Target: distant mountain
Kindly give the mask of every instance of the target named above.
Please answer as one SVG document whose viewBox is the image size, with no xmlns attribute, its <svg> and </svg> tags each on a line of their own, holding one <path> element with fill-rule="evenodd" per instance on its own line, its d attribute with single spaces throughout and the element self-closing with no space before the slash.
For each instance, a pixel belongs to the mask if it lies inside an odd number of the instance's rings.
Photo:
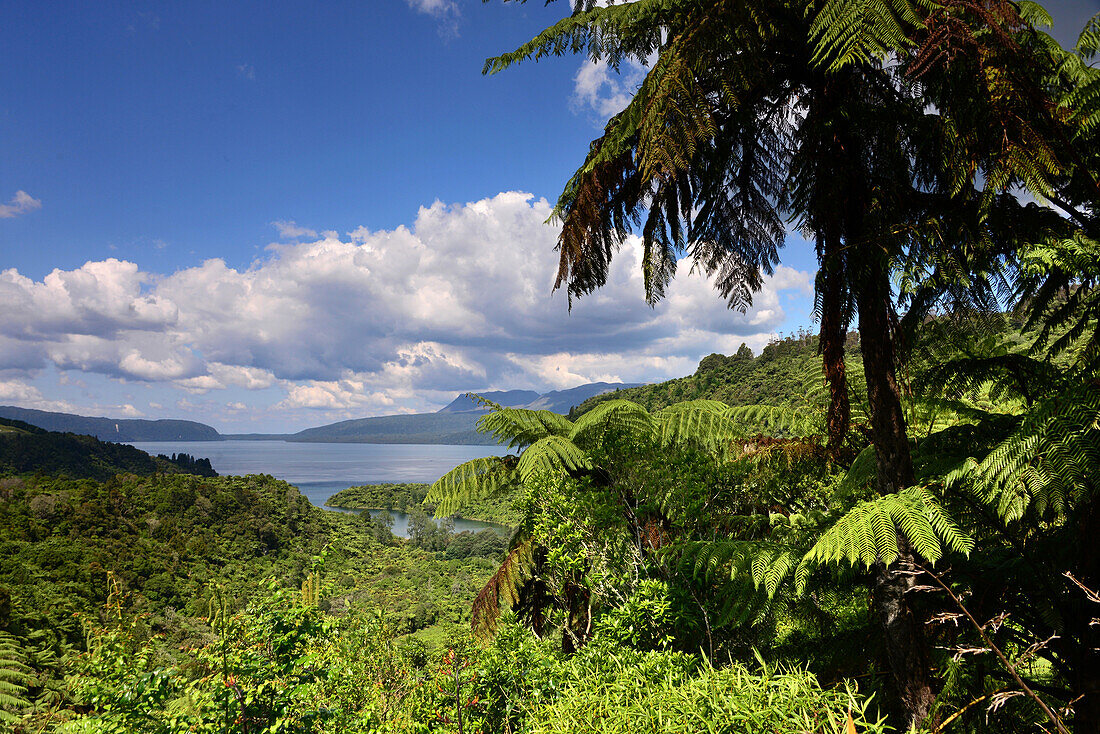
<svg viewBox="0 0 1100 734">
<path fill-rule="evenodd" d="M 318 442 L 446 444 L 493 445 L 497 443 L 492 437 L 475 432 L 476 422 L 486 411 L 464 395 L 460 396 L 436 413 L 385 416 L 344 421 L 305 430 L 287 437 L 287 441 Z M 639 386 L 635 384 L 601 383 L 583 385 L 572 389 L 539 394 L 533 391 L 514 390 L 479 393 L 484 397 L 506 407 L 521 407 L 533 409 L 544 409 L 564 414 L 587 398 L 614 390 Z"/>
<path fill-rule="evenodd" d="M 547 410 L 565 415 L 575 406 L 590 398 L 600 395 L 606 395 L 620 390 L 641 387 L 644 383 L 612 383 L 598 382 L 582 385 L 574 388 L 546 393 L 522 407 L 534 410 Z"/>
<path fill-rule="evenodd" d="M 50 431 L 90 435 L 102 440 L 118 442 L 157 441 L 216 441 L 224 438 L 212 427 L 198 422 L 182 420 L 152 420 L 87 417 L 72 414 L 42 411 L 11 406 L 0 406 L 0 418 L 20 421 Z"/>
<path fill-rule="evenodd" d="M 534 391 L 524 390 L 512 390 L 508 391 L 491 391 L 478 394 L 487 399 L 506 407 L 521 407 L 540 398 L 540 394 Z M 483 409 L 472 399 L 463 394 L 457 397 L 449 404 L 436 412 L 445 413 L 479 411 Z"/>
</svg>

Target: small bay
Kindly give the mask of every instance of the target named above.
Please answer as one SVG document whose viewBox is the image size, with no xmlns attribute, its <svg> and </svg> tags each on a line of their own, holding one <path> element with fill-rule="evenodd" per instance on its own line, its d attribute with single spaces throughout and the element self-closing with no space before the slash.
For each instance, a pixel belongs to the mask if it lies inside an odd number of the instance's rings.
<svg viewBox="0 0 1100 734">
<path fill-rule="evenodd" d="M 185 453 L 198 458 L 209 458 L 214 469 L 221 475 L 269 474 L 294 485 L 315 505 L 326 509 L 324 502 L 334 494 L 351 486 L 382 483 L 431 483 L 456 466 L 474 458 L 505 455 L 505 447 L 465 445 L 327 443 L 272 441 L 226 440 L 209 441 L 133 442 L 133 446 L 152 455 Z M 455 531 L 501 528 L 494 524 L 455 518 Z M 393 533 L 407 538 L 408 516 L 391 510 L 394 520 Z"/>
</svg>

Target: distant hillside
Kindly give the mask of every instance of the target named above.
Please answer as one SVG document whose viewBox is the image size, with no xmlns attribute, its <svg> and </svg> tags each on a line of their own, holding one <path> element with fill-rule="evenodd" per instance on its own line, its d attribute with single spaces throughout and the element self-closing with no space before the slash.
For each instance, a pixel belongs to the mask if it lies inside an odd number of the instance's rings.
<svg viewBox="0 0 1100 734">
<path fill-rule="evenodd" d="M 648 410 L 656 410 L 678 402 L 696 399 L 715 399 L 731 405 L 780 404 L 791 401 L 792 396 L 804 393 L 807 376 L 820 377 L 821 359 L 817 351 L 817 337 L 804 335 L 785 339 L 768 344 L 756 358 L 744 344 L 736 355 L 712 354 L 702 360 L 694 375 L 659 383 L 632 388 L 589 398 L 577 406 L 570 414 L 574 418 L 590 410 L 601 402 L 615 398 L 629 399 L 642 405 Z M 858 352 L 858 335 L 851 333 L 847 349 L 851 353 Z"/>
<path fill-rule="evenodd" d="M 302 442 L 446 444 L 491 445 L 497 443 L 490 437 L 475 432 L 475 423 L 482 413 L 476 412 L 437 413 L 383 416 L 350 420 L 308 429 L 286 437 L 287 441 Z"/>
<path fill-rule="evenodd" d="M 105 480 L 117 474 L 133 474 L 146 476 L 156 473 L 179 473 L 187 469 L 195 473 L 212 472 L 208 460 L 198 460 L 185 455 L 175 455 L 176 462 L 163 456 L 156 458 L 131 446 L 100 441 L 92 436 L 50 432 L 18 421 L 0 419 L 0 474 L 8 473 L 21 474 L 35 473 L 48 474 L 78 479 L 92 479 Z"/>
<path fill-rule="evenodd" d="M 50 431 L 88 435 L 104 440 L 120 442 L 155 441 L 216 441 L 224 438 L 212 427 L 198 422 L 182 420 L 159 420 L 121 419 L 98 417 L 86 417 L 72 414 L 42 411 L 11 406 L 0 406 L 0 418 L 16 420 Z"/>
<path fill-rule="evenodd" d="M 535 410 L 547 410 L 566 415 L 571 408 L 594 396 L 618 390 L 642 386 L 642 383 L 615 383 L 597 382 L 583 385 L 574 388 L 540 394 L 533 391 L 516 390 L 479 393 L 482 397 L 506 407 L 517 407 Z M 472 399 L 463 394 L 459 396 L 438 413 L 447 413 L 477 411 L 484 412 L 482 408 Z"/>
<path fill-rule="evenodd" d="M 461 395 L 437 413 L 386 416 L 349 420 L 305 430 L 287 437 L 287 441 L 321 442 L 441 444 L 482 445 L 495 445 L 496 441 L 490 436 L 476 433 L 476 421 L 485 411 L 466 395 Z M 486 392 L 481 395 L 504 406 L 549 410 L 564 414 L 587 397 L 633 385 L 602 383 L 587 384 L 573 389 L 542 394 L 519 390 Z"/>
</svg>

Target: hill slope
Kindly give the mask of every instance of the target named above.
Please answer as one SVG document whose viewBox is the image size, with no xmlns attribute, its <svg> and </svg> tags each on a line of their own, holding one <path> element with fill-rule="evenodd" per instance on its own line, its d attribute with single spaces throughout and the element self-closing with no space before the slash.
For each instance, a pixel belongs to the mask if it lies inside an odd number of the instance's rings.
<svg viewBox="0 0 1100 734">
<path fill-rule="evenodd" d="M 211 426 L 192 421 L 180 420 L 151 420 L 92 417 L 22 408 L 14 406 L 0 406 L 0 418 L 21 421 L 51 431 L 89 435 L 104 440 L 119 442 L 154 441 L 194 441 L 221 440 L 222 436 Z"/>
<path fill-rule="evenodd" d="M 285 440 L 299 442 L 445 444 L 464 444 L 487 445 L 496 444 L 493 439 L 475 432 L 475 425 L 482 412 L 457 412 L 383 416 L 349 420 L 308 429 L 289 436 Z"/>
<path fill-rule="evenodd" d="M 128 445 L 100 441 L 93 436 L 51 432 L 18 421 L 0 419 L 0 473 L 42 473 L 76 479 L 92 479 L 105 480 L 117 474 L 151 475 L 157 473 L 181 473 L 185 465 L 194 472 L 198 464 L 205 464 L 200 471 L 213 475 L 208 461 L 197 461 L 183 454 L 176 463 L 166 457 L 155 457 Z"/>
<path fill-rule="evenodd" d="M 713 354 L 703 359 L 693 375 L 660 383 L 631 388 L 588 398 L 569 413 L 575 418 L 607 400 L 618 398 L 631 400 L 651 411 L 682 401 L 697 399 L 712 399 L 724 402 L 732 406 L 760 404 L 779 405 L 790 401 L 793 396 L 805 394 L 807 382 L 821 383 L 821 359 L 817 352 L 817 338 L 810 336 L 788 338 L 771 343 L 755 358 L 744 344 L 738 354 L 730 356 Z M 850 354 L 858 350 L 858 337 L 851 333 L 847 349 Z"/>
</svg>

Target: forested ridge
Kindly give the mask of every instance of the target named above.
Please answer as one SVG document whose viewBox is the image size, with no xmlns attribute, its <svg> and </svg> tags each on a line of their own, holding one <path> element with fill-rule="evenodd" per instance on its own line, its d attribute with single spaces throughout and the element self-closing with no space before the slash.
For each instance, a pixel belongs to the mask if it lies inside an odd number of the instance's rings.
<svg viewBox="0 0 1100 734">
<path fill-rule="evenodd" d="M 580 416 L 603 402 L 615 399 L 628 399 L 652 411 L 678 402 L 702 398 L 718 400 L 730 405 L 780 405 L 792 401 L 820 371 L 819 340 L 816 335 L 804 332 L 783 338 L 776 337 L 755 357 L 745 344 L 733 355 L 712 354 L 702 359 L 694 374 L 664 382 L 619 390 L 590 398 L 570 411 L 570 417 Z M 848 335 L 847 356 L 854 357 L 859 351 L 858 332 Z"/>
</svg>

